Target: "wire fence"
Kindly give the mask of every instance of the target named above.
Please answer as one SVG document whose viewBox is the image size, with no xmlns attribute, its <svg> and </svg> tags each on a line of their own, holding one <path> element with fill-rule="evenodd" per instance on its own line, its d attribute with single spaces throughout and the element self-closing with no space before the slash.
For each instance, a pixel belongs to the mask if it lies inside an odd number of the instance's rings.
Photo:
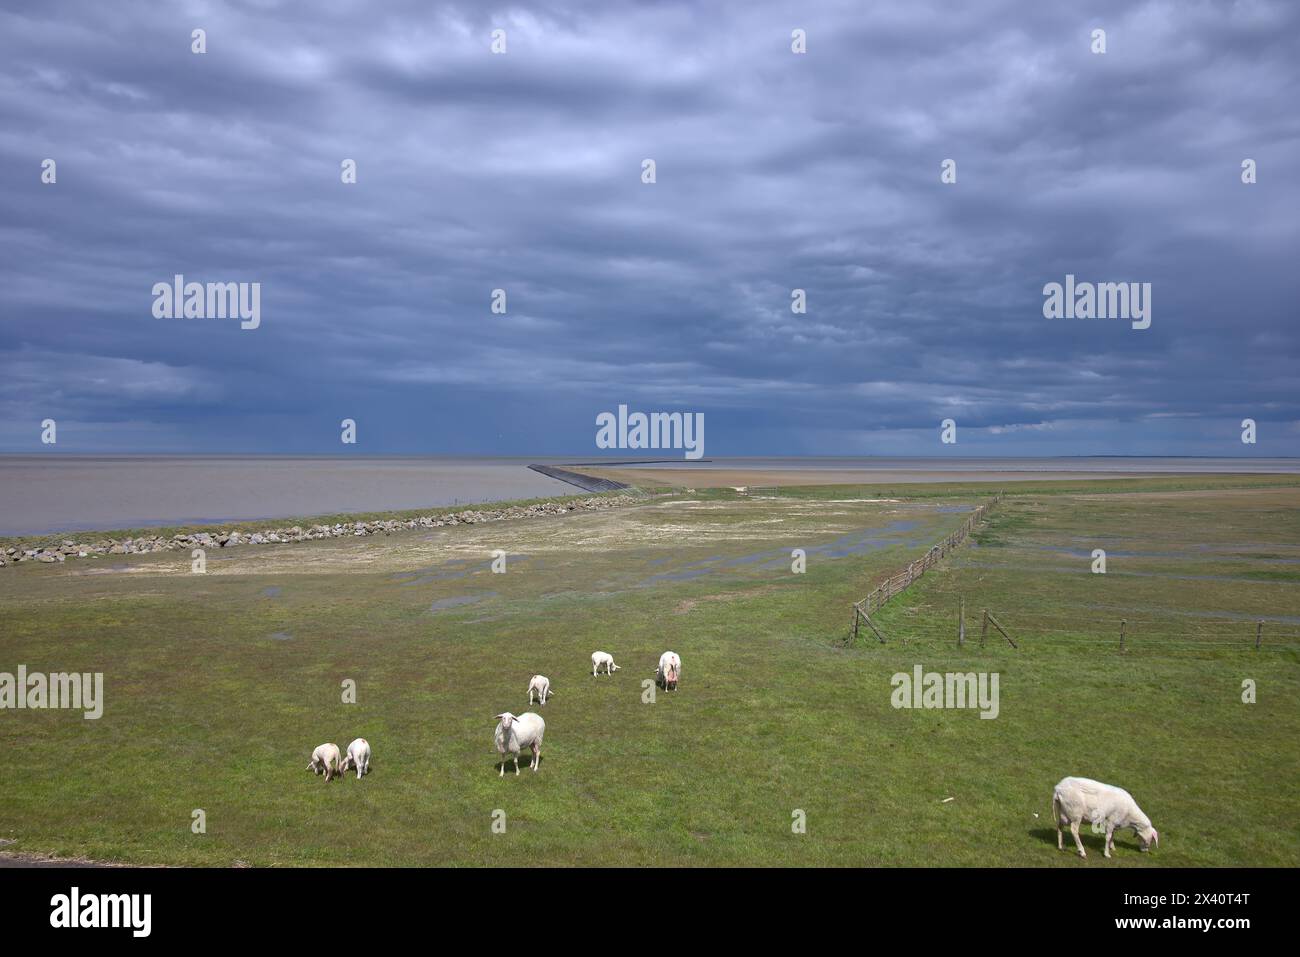
<svg viewBox="0 0 1300 957">
<path fill-rule="evenodd" d="M 877 611 L 891 598 L 907 589 L 942 559 L 967 540 L 972 532 L 986 517 L 990 509 L 1002 499 L 1003 493 L 999 492 L 988 502 L 976 508 L 957 530 L 930 548 L 922 558 L 912 562 L 903 570 L 887 578 L 863 599 L 853 604 L 852 628 L 846 643 L 851 643 L 857 639 L 860 623 L 865 623 L 882 643 L 885 639 L 873 623 L 870 616 L 872 611 Z"/>
<path fill-rule="evenodd" d="M 1086 647 L 1102 652 L 1134 653 L 1146 657 L 1166 652 L 1211 651 L 1300 651 L 1300 629 L 1266 621 L 1242 622 L 1238 628 L 1226 623 L 1196 630 L 1193 638 L 1172 619 L 1113 619 L 1066 627 L 1056 626 L 1034 616 L 1020 616 L 1014 611 L 995 611 L 998 620 L 1015 642 L 1018 650 L 1063 647 Z M 954 646 L 985 644 L 991 639 L 1002 645 L 1002 638 L 981 622 L 981 608 L 968 618 L 955 609 L 950 625 L 943 625 L 932 612 L 917 620 L 910 620 L 907 611 L 872 620 L 872 630 L 878 637 L 904 645 L 919 643 Z"/>
<path fill-rule="evenodd" d="M 873 618 L 890 600 L 908 589 L 943 558 L 965 542 L 1003 496 L 1002 492 L 975 510 L 959 528 L 901 571 L 885 579 L 865 598 L 853 604 L 853 624 L 848 643 L 856 641 L 864 624 L 879 642 L 952 644 L 957 647 L 991 638 L 1016 648 L 1025 642 L 1031 649 L 1066 646 L 1149 656 L 1167 652 L 1251 650 L 1284 652 L 1300 650 L 1300 630 L 1289 616 L 1205 615 L 1174 611 L 1164 615 L 1153 609 L 1136 609 L 1129 615 L 1121 605 L 1113 609 L 1114 615 L 1100 615 L 1097 608 L 1067 609 L 1053 615 L 1026 609 L 1023 615 L 1016 607 L 978 608 L 973 622 L 967 618 L 965 596 L 954 595 L 948 580 L 937 591 L 953 603 L 951 625 L 942 622 L 946 614 L 934 606 L 934 589 L 924 589 L 931 600 L 920 606 L 895 610 Z M 963 558 L 954 568 L 974 567 Z M 992 567 L 995 572 L 1014 568 Z"/>
<path fill-rule="evenodd" d="M 927 570 L 967 540 L 974 528 L 984 520 L 989 510 L 1001 500 L 1003 493 L 999 492 L 991 501 L 976 508 L 957 530 L 930 548 L 923 557 L 912 562 L 903 570 L 887 578 L 862 600 L 853 604 L 864 613 L 868 614 L 881 608 L 889 599 L 905 590 L 922 577 Z"/>
</svg>

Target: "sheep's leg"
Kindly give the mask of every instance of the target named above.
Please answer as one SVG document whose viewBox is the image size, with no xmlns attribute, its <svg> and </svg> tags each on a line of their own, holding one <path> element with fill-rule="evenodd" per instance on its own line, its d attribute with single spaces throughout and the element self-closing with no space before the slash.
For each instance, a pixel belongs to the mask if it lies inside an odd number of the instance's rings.
<svg viewBox="0 0 1300 957">
<path fill-rule="evenodd" d="M 519 776 L 518 755 L 517 750 L 513 755 L 514 764 L 514 768 L 516 776 Z"/>
<path fill-rule="evenodd" d="M 540 743 L 535 741 L 531 746 L 533 755 L 531 766 L 532 771 L 536 771 L 538 767 L 540 752 Z"/>
<path fill-rule="evenodd" d="M 1113 825 L 1108 824 L 1107 826 L 1104 856 L 1108 858 L 1111 856 L 1111 852 L 1114 848 L 1114 844 L 1113 837 L 1114 829 Z"/>
<path fill-rule="evenodd" d="M 506 757 L 504 751 L 500 755 L 501 759 L 500 766 L 500 772 L 499 777 L 504 777 L 504 770 L 506 761 Z"/>
<path fill-rule="evenodd" d="M 1071 832 L 1075 842 L 1080 857 L 1086 859 L 1086 852 L 1082 844 L 1079 833 L 1080 825 L 1080 821 L 1071 821 L 1070 826 Z"/>
</svg>

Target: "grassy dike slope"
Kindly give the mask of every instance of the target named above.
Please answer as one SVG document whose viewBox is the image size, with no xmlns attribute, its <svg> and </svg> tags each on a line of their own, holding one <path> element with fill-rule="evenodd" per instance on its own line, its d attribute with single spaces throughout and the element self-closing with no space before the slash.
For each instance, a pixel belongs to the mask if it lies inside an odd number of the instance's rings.
<svg viewBox="0 0 1300 957">
<path fill-rule="evenodd" d="M 605 512 L 210 553 L 206 576 L 189 575 L 189 557 L 176 553 L 0 570 L 0 671 L 104 671 L 106 706 L 98 722 L 65 711 L 0 711 L 0 744 L 8 759 L 0 797 L 0 833 L 12 850 L 161 864 L 730 864 L 1132 866 L 1300 863 L 1295 816 L 1300 728 L 1300 603 L 1300 489 L 1199 490 L 1184 477 L 1178 490 L 1089 482 L 1084 490 L 1014 485 L 987 532 L 880 613 L 891 644 L 844 647 L 849 603 L 956 526 L 988 489 L 918 487 L 916 500 L 873 503 L 880 489 L 789 490 L 771 499 L 711 491 Z M 1057 852 L 1047 810 L 1052 784 L 1067 773 L 1090 774 L 1129 787 L 1162 833 L 1162 849 L 1145 856 L 1123 835 L 1114 861 L 1103 861 L 1096 837 L 1087 863 Z M 982 721 L 976 712 L 894 710 L 889 676 L 919 663 L 928 670 L 1000 672 L 1000 717 Z M 527 711 L 525 685 L 537 671 L 553 680 L 541 772 L 498 779 L 490 736 L 499 710 Z M 361 735 L 374 746 L 373 775 L 327 785 L 304 769 L 314 745 Z M 1022 644 L 953 647 L 957 595 L 971 607 L 991 606 Z M 643 704 L 641 682 L 667 647 L 683 656 L 682 690 Z M 1089 559 L 1048 550 L 1113 549 L 1107 576 L 1087 575 Z M 1140 624 L 1124 657 L 1112 646 L 1119 607 Z M 588 655 L 609 650 L 624 670 L 593 680 Z M 1253 652 L 1253 617 L 1271 615 L 1263 650 Z M 808 550 L 807 574 L 790 573 L 790 549 Z M 1240 703 L 1242 678 L 1258 681 L 1258 704 Z M 340 681 L 357 681 L 357 704 L 340 703 Z M 490 572 L 492 549 L 509 553 L 505 575 Z M 207 811 L 207 834 L 190 832 L 194 808 Z M 793 810 L 807 812 L 807 834 L 791 833 Z M 491 832 L 495 810 L 505 811 L 506 833 Z M 1245 616 L 1218 620 L 1185 612 Z"/>
</svg>

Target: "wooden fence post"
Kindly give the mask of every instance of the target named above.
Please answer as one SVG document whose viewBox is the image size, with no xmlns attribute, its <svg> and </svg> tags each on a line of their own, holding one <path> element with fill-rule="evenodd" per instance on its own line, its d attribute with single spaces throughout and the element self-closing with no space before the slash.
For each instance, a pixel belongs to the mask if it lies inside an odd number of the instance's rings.
<svg viewBox="0 0 1300 957">
<path fill-rule="evenodd" d="M 989 615 L 987 609 L 984 609 L 982 622 L 980 644 L 982 649 L 985 645 L 988 627 Z"/>
<path fill-rule="evenodd" d="M 1256 634 L 1255 649 L 1259 650 L 1261 644 L 1263 620 L 1260 618 L 1257 622 L 1257 629 Z"/>
<path fill-rule="evenodd" d="M 864 615 L 864 619 L 875 635 L 881 644 L 885 644 L 885 639 L 868 616 Z"/>
<path fill-rule="evenodd" d="M 959 615 L 958 648 L 962 647 L 964 642 L 964 595 L 960 597 Z"/>
<path fill-rule="evenodd" d="M 986 611 L 987 618 L 1009 643 L 1014 648 L 1018 648 L 1015 642 L 994 616 L 990 614 Z"/>
<path fill-rule="evenodd" d="M 1121 654 L 1125 651 L 1125 642 L 1126 620 L 1121 620 L 1121 624 L 1119 646 Z"/>
</svg>

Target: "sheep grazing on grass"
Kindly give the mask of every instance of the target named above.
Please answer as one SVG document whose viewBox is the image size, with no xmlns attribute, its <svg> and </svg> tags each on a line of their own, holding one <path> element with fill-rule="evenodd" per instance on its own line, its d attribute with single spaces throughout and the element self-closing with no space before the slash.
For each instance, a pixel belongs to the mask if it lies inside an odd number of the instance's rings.
<svg viewBox="0 0 1300 957">
<path fill-rule="evenodd" d="M 341 773 L 351 769 L 356 769 L 358 780 L 368 773 L 371 756 L 370 744 L 363 738 L 356 738 L 349 744 L 346 755 L 341 762 L 339 769 Z"/>
<path fill-rule="evenodd" d="M 1130 828 L 1142 842 L 1142 851 L 1148 851 L 1152 845 L 1159 846 L 1159 837 L 1150 820 L 1126 790 L 1085 778 L 1066 777 L 1055 786 L 1052 799 L 1052 811 L 1058 831 L 1058 849 L 1063 849 L 1063 827 L 1068 825 L 1073 836 L 1080 858 L 1087 858 L 1079 833 L 1081 822 L 1087 820 L 1096 828 L 1105 828 L 1104 855 L 1109 858 L 1114 847 L 1113 834 L 1116 829 Z"/>
<path fill-rule="evenodd" d="M 591 657 L 593 670 L 592 671 L 593 676 L 597 675 L 601 666 L 605 666 L 605 673 L 612 676 L 612 671 L 619 670 L 619 666 L 615 664 L 611 655 L 602 651 L 596 651 Z"/>
<path fill-rule="evenodd" d="M 656 675 L 657 682 L 666 690 L 676 690 L 679 681 L 681 669 L 681 661 L 679 656 L 671 651 L 666 651 L 661 655 Z"/>
<path fill-rule="evenodd" d="M 545 705 L 547 698 L 555 693 L 550 688 L 550 683 L 548 678 L 542 675 L 533 675 L 528 686 L 529 704 L 534 704 L 534 692 L 538 695 L 541 704 Z"/>
<path fill-rule="evenodd" d="M 313 752 L 310 764 L 307 769 L 318 775 L 324 773 L 327 782 L 331 780 L 336 776 L 341 773 L 339 748 L 334 743 L 327 743 L 318 746 Z"/>
<path fill-rule="evenodd" d="M 529 712 L 518 716 L 506 712 L 496 716 L 499 720 L 494 737 L 495 744 L 501 759 L 500 776 L 504 776 L 507 752 L 514 757 L 515 775 L 519 774 L 518 758 L 520 751 L 526 748 L 531 749 L 532 755 L 530 767 L 534 772 L 538 770 L 540 759 L 540 750 L 545 729 L 544 719 L 536 713 Z"/>
</svg>

